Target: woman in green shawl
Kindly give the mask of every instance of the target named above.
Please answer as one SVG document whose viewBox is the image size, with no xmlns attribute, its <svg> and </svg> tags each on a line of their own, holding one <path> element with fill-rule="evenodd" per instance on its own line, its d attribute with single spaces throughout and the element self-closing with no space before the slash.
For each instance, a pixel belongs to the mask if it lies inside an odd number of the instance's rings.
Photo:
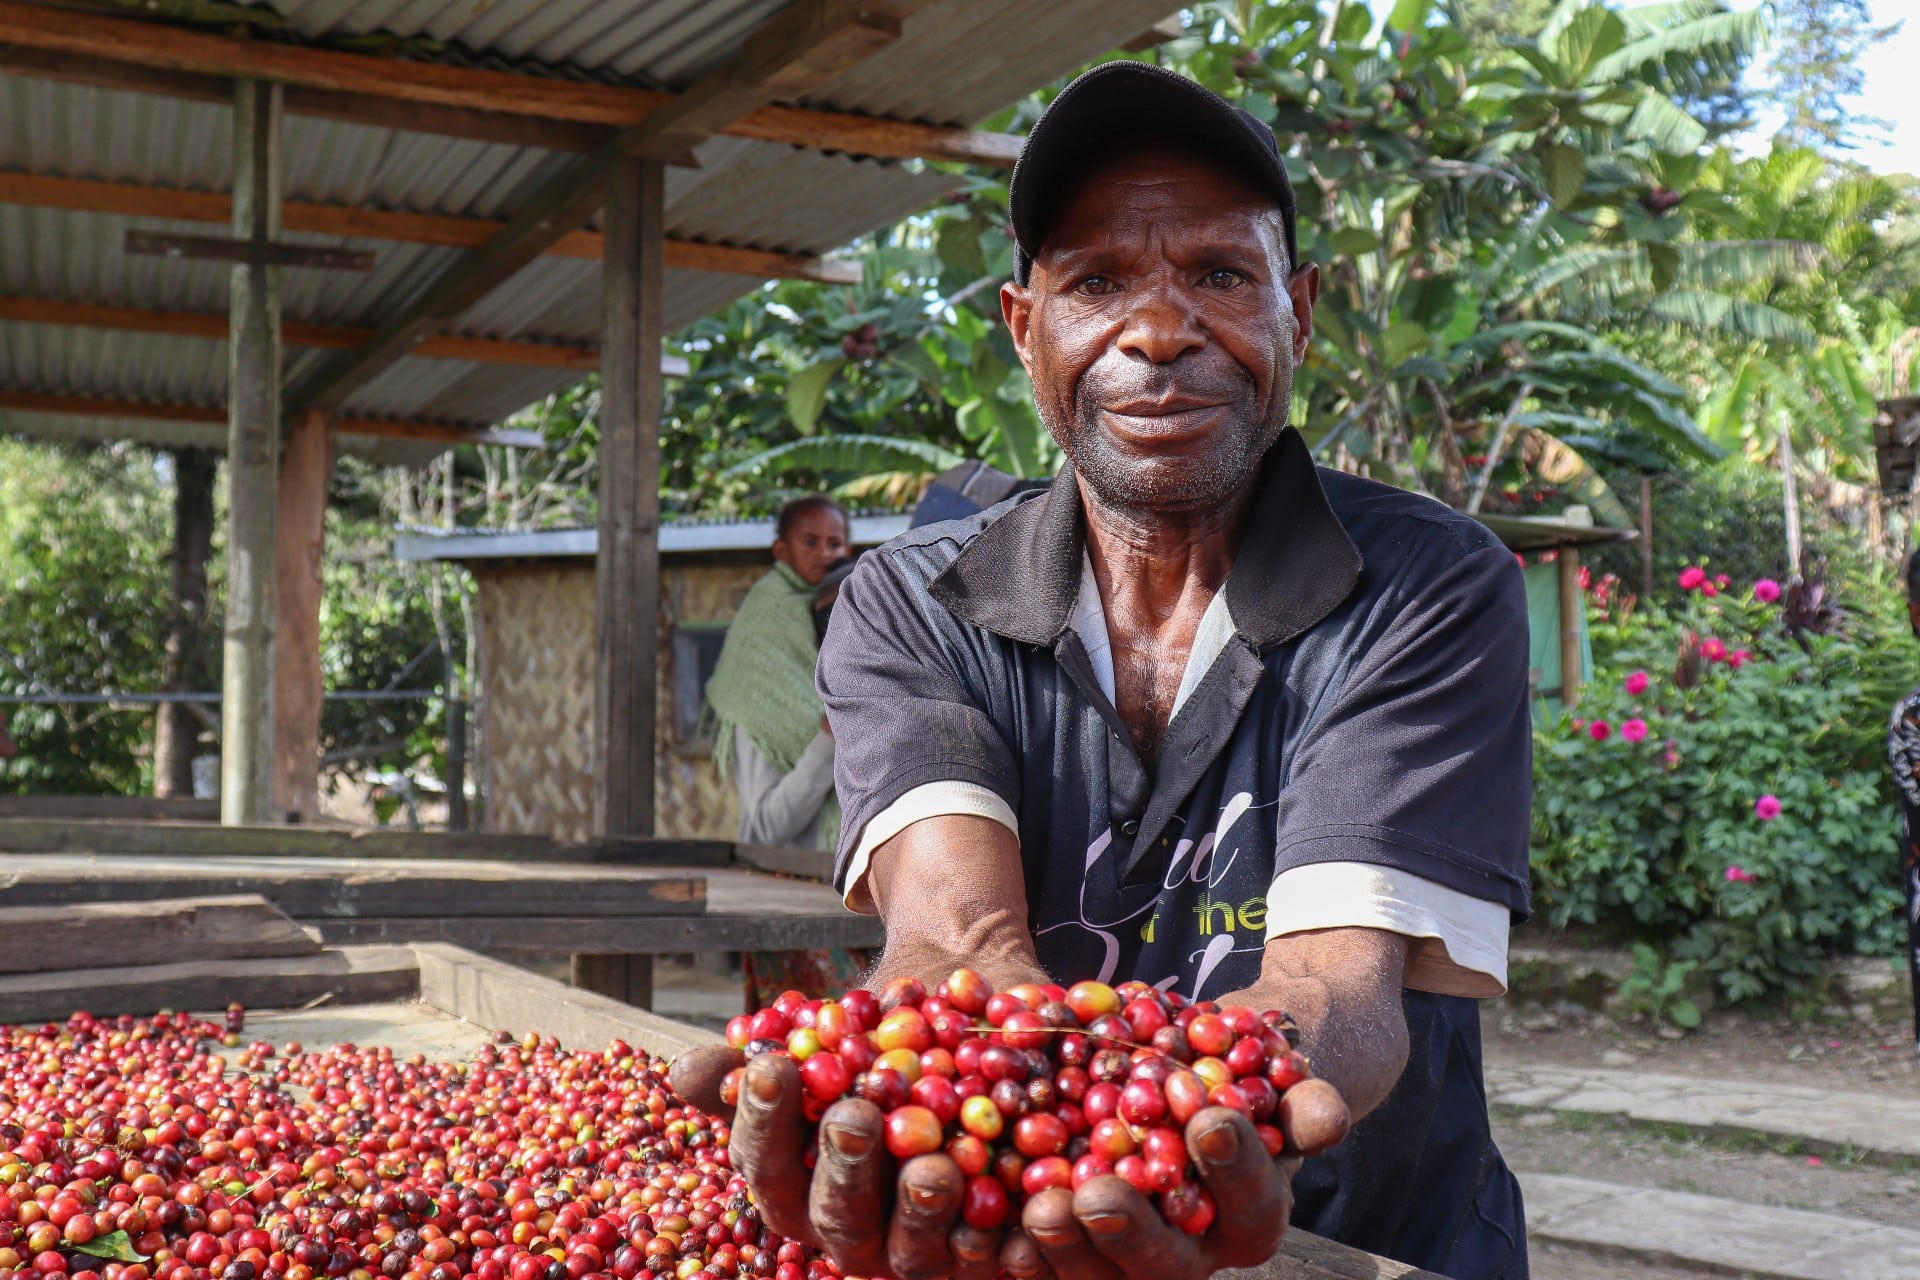
<svg viewBox="0 0 1920 1280">
<path fill-rule="evenodd" d="M 715 763 L 734 781 L 740 800 L 739 838 L 741 842 L 833 850 L 838 838 L 840 816 L 834 793 L 833 742 L 815 686 L 818 644 L 815 622 L 816 596 L 831 567 L 847 555 L 850 526 L 844 509 L 823 494 L 790 501 L 778 514 L 773 552 L 776 567 L 750 589 L 732 623 L 706 694 L 716 721 Z M 759 1008 L 790 987 L 815 997 L 833 994 L 857 984 L 865 959 L 853 952 L 750 953 L 745 958 L 748 1008 Z"/>
<path fill-rule="evenodd" d="M 750 589 L 728 630 L 725 644 L 706 692 L 716 720 L 716 764 L 737 784 L 741 809 L 739 838 L 742 842 L 832 849 L 838 837 L 838 812 L 833 793 L 833 745 L 814 682 L 819 648 L 813 622 L 815 593 L 830 567 L 847 553 L 848 519 L 838 504 L 822 494 L 788 502 L 778 515 L 773 549 L 776 566 Z"/>
</svg>

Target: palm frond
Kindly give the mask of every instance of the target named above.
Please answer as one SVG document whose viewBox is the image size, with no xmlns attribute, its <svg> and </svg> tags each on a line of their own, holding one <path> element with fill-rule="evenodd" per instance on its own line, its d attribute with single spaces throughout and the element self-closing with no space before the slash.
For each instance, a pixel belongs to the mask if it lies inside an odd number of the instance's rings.
<svg viewBox="0 0 1920 1280">
<path fill-rule="evenodd" d="M 965 459 L 956 452 L 926 441 L 879 436 L 846 434 L 811 437 L 775 446 L 728 468 L 722 474 L 728 477 L 781 474 L 794 469 L 806 469 L 822 473 L 939 472 L 960 464 Z"/>
</svg>

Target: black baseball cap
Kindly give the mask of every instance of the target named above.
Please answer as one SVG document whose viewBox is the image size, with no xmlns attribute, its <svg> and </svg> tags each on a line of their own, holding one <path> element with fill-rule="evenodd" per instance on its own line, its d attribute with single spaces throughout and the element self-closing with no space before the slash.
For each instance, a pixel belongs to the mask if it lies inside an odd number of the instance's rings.
<svg viewBox="0 0 1920 1280">
<path fill-rule="evenodd" d="M 1298 266 L 1295 199 L 1273 131 L 1255 117 L 1185 76 L 1149 63 L 1121 59 L 1093 67 L 1075 79 L 1052 100 L 1026 138 L 1010 182 L 1010 213 L 1015 245 L 1015 281 L 1025 285 L 1049 221 L 1079 163 L 1098 146 L 1113 136 L 1132 133 L 1189 138 L 1240 170 L 1245 177 L 1272 195 L 1282 214 L 1289 264 Z"/>
</svg>

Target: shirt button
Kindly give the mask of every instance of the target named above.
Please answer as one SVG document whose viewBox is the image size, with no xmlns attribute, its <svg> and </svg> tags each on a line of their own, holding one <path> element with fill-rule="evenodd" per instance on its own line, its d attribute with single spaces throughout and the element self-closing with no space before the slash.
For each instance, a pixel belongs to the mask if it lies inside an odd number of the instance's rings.
<svg viewBox="0 0 1920 1280">
<path fill-rule="evenodd" d="M 1140 825 L 1138 821 L 1129 819 L 1121 824 L 1121 831 L 1124 836 L 1131 837 L 1137 835 Z"/>
</svg>

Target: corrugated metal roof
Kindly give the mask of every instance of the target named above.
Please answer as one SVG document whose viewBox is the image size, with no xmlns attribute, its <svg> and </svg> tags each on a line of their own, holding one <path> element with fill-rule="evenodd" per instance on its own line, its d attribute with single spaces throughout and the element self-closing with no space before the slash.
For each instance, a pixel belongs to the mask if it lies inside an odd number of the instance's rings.
<svg viewBox="0 0 1920 1280">
<path fill-rule="evenodd" d="M 376 32 L 445 43 L 447 60 L 680 87 L 720 62 L 785 0 L 271 0 L 292 31 L 315 41 Z M 816 97 L 816 105 L 950 124 L 970 124 L 1145 28 L 1169 11 L 1167 0 L 937 0 L 909 19 L 902 39 Z M 800 253 L 824 253 L 939 200 L 953 180 L 919 167 L 722 136 L 698 147 L 699 168 L 667 171 L 668 234 L 686 239 Z M 13 76 L 0 65 L 0 170 L 224 193 L 230 185 L 231 112 L 226 106 Z M 573 158 L 534 150 L 290 115 L 285 124 L 289 200 L 500 219 Z M 230 270 L 220 264 L 127 256 L 121 248 L 128 228 L 217 234 L 210 225 L 0 205 L 0 292 L 166 311 L 224 311 Z M 213 340 L 0 323 L 0 388 L 206 405 L 224 401 L 225 344 Z M 485 426 L 574 379 L 564 371 L 410 357 L 362 389 L 343 407 L 347 414 Z M 374 328 L 460 257 L 458 249 L 292 234 L 288 240 L 372 250 L 377 262 L 371 274 L 294 270 L 282 274 L 288 319 Z M 592 344 L 600 328 L 597 262 L 545 256 L 447 326 L 455 334 Z M 667 327 L 678 328 L 750 291 L 758 282 L 747 276 L 668 271 L 664 301 Z M 297 380 L 323 353 L 289 348 L 285 377 Z M 11 414 L 0 422 L 14 430 L 44 427 L 52 416 Z"/>
<path fill-rule="evenodd" d="M 593 557 L 597 552 L 597 530 L 589 528 L 526 531 L 458 530 L 448 533 L 406 529 L 395 538 L 394 556 L 401 561 L 467 561 Z M 672 520 L 660 525 L 659 549 L 664 555 L 722 551 L 766 551 L 772 546 L 776 522 L 769 518 L 748 520 Z M 907 531 L 912 518 L 905 514 L 855 515 L 850 520 L 849 538 L 853 547 L 875 547 Z"/>
</svg>

